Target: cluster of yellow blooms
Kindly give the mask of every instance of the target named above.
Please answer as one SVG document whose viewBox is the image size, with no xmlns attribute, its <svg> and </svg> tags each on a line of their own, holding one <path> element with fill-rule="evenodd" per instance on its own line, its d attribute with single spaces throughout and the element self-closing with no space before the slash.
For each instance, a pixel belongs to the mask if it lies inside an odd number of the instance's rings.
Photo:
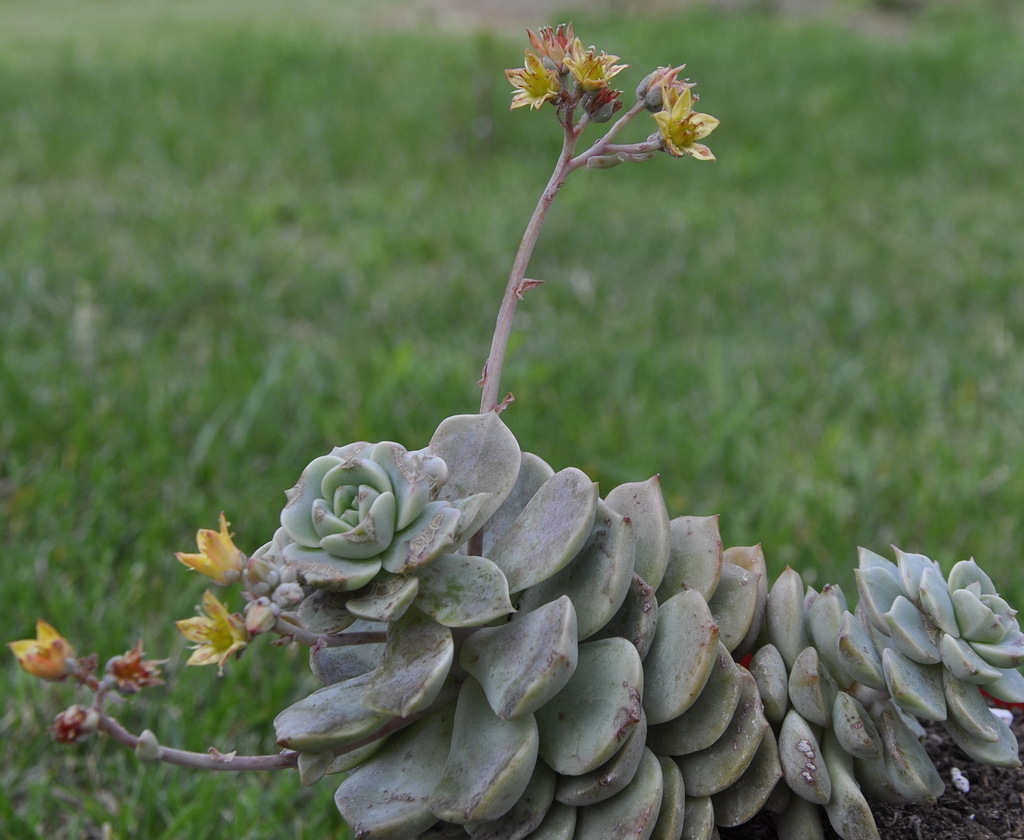
<svg viewBox="0 0 1024 840">
<path fill-rule="evenodd" d="M 620 91 L 611 89 L 610 80 L 629 65 L 617 64 L 619 56 L 598 52 L 594 46 L 584 48 L 579 38 L 574 35 L 571 23 L 556 27 L 543 27 L 537 33 L 527 30 L 532 50 L 526 50 L 524 67 L 505 70 L 506 76 L 515 89 L 510 108 L 528 107 L 538 109 L 549 102 L 558 107 L 575 106 L 582 101 L 592 121 L 603 122 L 621 107 Z M 720 124 L 716 118 L 693 110 L 697 97 L 691 93 L 691 82 L 678 79 L 680 68 L 660 68 L 645 79 L 637 90 L 637 95 L 654 114 L 665 151 L 677 157 L 688 155 L 703 160 L 715 160 L 713 153 L 701 141 Z"/>
</svg>

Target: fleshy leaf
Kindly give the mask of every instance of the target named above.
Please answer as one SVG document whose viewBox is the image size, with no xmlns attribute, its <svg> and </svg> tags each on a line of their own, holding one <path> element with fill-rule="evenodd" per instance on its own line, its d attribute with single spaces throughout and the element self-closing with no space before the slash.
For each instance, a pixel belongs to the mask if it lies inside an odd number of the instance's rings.
<svg viewBox="0 0 1024 840">
<path fill-rule="evenodd" d="M 439 499 L 451 502 L 480 493 L 493 494 L 478 512 L 476 520 L 467 527 L 460 529 L 465 536 L 472 534 L 498 509 L 512 490 L 519 472 L 521 457 L 519 446 L 514 436 L 494 411 L 483 414 L 459 415 L 447 418 L 439 425 L 430 442 L 430 450 L 444 461 L 448 468 L 448 479 L 439 491 Z"/>
<path fill-rule="evenodd" d="M 996 680 L 985 685 L 985 692 L 989 694 L 994 698 L 1009 703 L 1024 703 L 1024 677 L 1018 669 L 1004 669 L 1000 671 L 1001 676 Z"/>
<path fill-rule="evenodd" d="M 860 595 L 858 606 L 862 605 L 870 622 L 877 630 L 885 635 L 889 635 L 889 625 L 883 616 L 891 610 L 894 600 L 903 594 L 899 581 L 884 568 L 876 566 L 855 569 L 858 591 Z"/>
<path fill-rule="evenodd" d="M 352 615 L 370 621 L 392 622 L 402 616 L 415 599 L 419 589 L 419 580 L 414 577 L 390 577 L 379 579 L 360 593 L 358 598 L 350 598 L 347 603 L 347 608 Z"/>
<path fill-rule="evenodd" d="M 826 668 L 820 663 L 816 648 L 808 647 L 798 657 L 791 670 L 789 682 L 789 694 L 793 707 L 808 721 L 819 726 L 828 726 L 837 688 L 834 680 Z"/>
<path fill-rule="evenodd" d="M 482 552 L 485 557 L 494 543 L 516 519 L 542 485 L 554 475 L 554 471 L 548 464 L 535 454 L 522 451 L 519 471 L 514 485 L 502 504 L 488 520 L 483 536 Z"/>
<path fill-rule="evenodd" d="M 682 757 L 678 760 L 688 796 L 710 796 L 723 790 L 736 782 L 743 774 L 761 743 L 764 732 L 771 728 L 763 714 L 754 680 L 747 672 L 741 675 L 741 697 L 724 735 L 709 747 Z"/>
<path fill-rule="evenodd" d="M 741 693 L 743 671 L 732 659 L 724 645 L 717 643 L 717 654 L 711 672 L 698 697 L 684 713 L 674 719 L 650 728 L 648 742 L 657 753 L 678 756 L 697 751 L 708 747 L 723 736 L 734 715 Z"/>
<path fill-rule="evenodd" d="M 683 823 L 684 831 L 683 840 L 711 840 L 717 833 L 714 820 L 714 810 L 712 802 L 709 796 L 695 796 L 687 789 Z"/>
<path fill-rule="evenodd" d="M 955 636 L 959 636 L 959 630 L 953 604 L 947 584 L 941 573 L 935 568 L 926 568 L 922 574 L 919 595 L 921 607 L 925 612 L 930 620 L 946 633 Z"/>
<path fill-rule="evenodd" d="M 618 752 L 596 770 L 577 776 L 564 776 L 560 778 L 555 797 L 560 802 L 579 807 L 591 805 L 604 800 L 618 793 L 631 782 L 638 768 L 645 749 L 645 745 L 648 729 L 645 715 L 641 715 L 641 719 Z"/>
<path fill-rule="evenodd" d="M 951 593 L 952 604 L 955 614 L 960 636 L 971 642 L 997 643 L 1001 641 L 1005 632 L 995 613 L 971 591 L 966 589 L 957 589 Z"/>
<path fill-rule="evenodd" d="M 777 648 L 788 668 L 792 668 L 797 657 L 808 645 L 804 619 L 804 587 L 800 574 L 788 566 L 776 580 L 769 593 L 766 614 L 766 628 L 769 641 Z"/>
<path fill-rule="evenodd" d="M 786 713 L 788 705 L 788 674 L 782 656 L 774 645 L 768 644 L 760 648 L 753 656 L 747 668 L 756 681 L 766 718 L 773 724 L 781 723 Z"/>
<path fill-rule="evenodd" d="M 573 676 L 558 694 L 536 712 L 541 736 L 540 755 L 559 774 L 578 775 L 592 771 L 609 759 L 621 746 L 641 717 L 641 700 L 643 689 L 643 667 L 635 647 L 623 638 L 584 642 L 578 649 L 579 664 Z"/>
<path fill-rule="evenodd" d="M 417 518 L 405 529 L 394 537 L 380 557 L 384 569 L 394 574 L 403 574 L 427 564 L 453 546 L 456 532 L 459 528 L 460 511 L 443 501 L 435 501 L 427 504 Z"/>
<path fill-rule="evenodd" d="M 542 762 L 537 761 L 533 775 L 522 796 L 510 810 L 493 821 L 466 823 L 465 828 L 473 840 L 520 840 L 528 835 L 541 824 L 553 803 L 556 781 L 556 774 Z"/>
<path fill-rule="evenodd" d="M 667 722 L 678 717 L 696 700 L 709 677 L 717 657 L 719 634 L 718 626 L 709 606 L 697 590 L 684 590 L 659 606 L 657 629 L 653 644 L 644 662 L 645 686 L 643 705 L 651 725 Z"/>
<path fill-rule="evenodd" d="M 770 729 L 766 729 L 755 755 L 739 780 L 725 790 L 712 796 L 716 822 L 719 826 L 732 827 L 741 825 L 749 821 L 764 807 L 782 774 L 779 758 L 779 752 L 774 734 Z"/>
<path fill-rule="evenodd" d="M 707 604 L 719 629 L 719 638 L 730 652 L 736 650 L 747 634 L 754 620 L 758 596 L 758 586 L 762 577 L 731 563 L 723 563 L 719 584 L 714 595 Z"/>
<path fill-rule="evenodd" d="M 543 484 L 519 516 L 488 552 L 488 556 L 504 573 L 508 580 L 510 592 L 516 593 L 550 577 L 571 561 L 584 545 L 592 529 L 598 501 L 598 486 L 578 469 L 568 468 L 557 473 Z"/>
<path fill-rule="evenodd" d="M 768 590 L 766 564 L 761 544 L 752 546 L 730 547 L 724 551 L 724 562 L 738 566 L 750 574 L 755 583 L 756 591 L 753 617 L 749 625 L 747 633 L 732 651 L 737 660 L 752 651 L 762 634 L 767 606 Z"/>
<path fill-rule="evenodd" d="M 885 683 L 880 655 L 863 623 L 853 614 L 846 612 L 842 618 L 838 639 L 838 661 L 844 671 L 857 681 L 877 690 L 885 690 Z"/>
<path fill-rule="evenodd" d="M 606 501 L 611 508 L 631 519 L 636 537 L 636 559 L 635 572 L 657 592 L 668 566 L 670 551 L 670 521 L 657 475 L 644 482 L 632 482 L 615 487 L 608 495 Z"/>
<path fill-rule="evenodd" d="M 916 604 L 919 599 L 919 593 L 924 572 L 928 569 L 939 571 L 937 564 L 924 555 L 904 552 L 894 546 L 894 550 L 896 554 L 901 584 L 905 595 Z"/>
<path fill-rule="evenodd" d="M 619 637 L 625 638 L 632 642 L 643 660 L 647 657 L 656 633 L 658 617 L 658 603 L 653 589 L 634 573 L 624 600 L 618 611 L 590 640 Z"/>
<path fill-rule="evenodd" d="M 845 670 L 839 648 L 839 643 L 844 614 L 848 614 L 846 610 L 846 599 L 840 588 L 835 585 L 826 585 L 822 589 L 809 612 L 807 619 L 809 634 L 822 660 L 829 668 L 840 687 L 849 689 L 854 679 Z"/>
<path fill-rule="evenodd" d="M 364 707 L 359 701 L 369 675 L 361 675 L 349 680 L 324 687 L 286 708 L 276 716 L 274 723 L 277 743 L 284 747 L 307 753 L 326 752 L 342 748 L 371 734 L 388 721 L 389 716 Z"/>
<path fill-rule="evenodd" d="M 426 802 L 436 784 L 443 766 L 438 757 L 448 753 L 452 734 L 455 704 L 450 703 L 395 735 L 373 758 L 351 772 L 335 793 L 335 803 L 356 837 L 377 838 L 415 837 L 438 821 Z"/>
<path fill-rule="evenodd" d="M 286 493 L 288 501 L 281 514 L 280 521 L 289 536 L 300 545 L 309 548 L 319 548 L 321 536 L 316 532 L 310 512 L 315 501 L 321 497 L 321 484 L 325 475 L 339 463 L 339 459 L 331 454 L 315 458 L 303 471 L 296 485 Z"/>
<path fill-rule="evenodd" d="M 823 758 L 831 780 L 833 792 L 829 802 L 824 806 L 830 822 L 833 827 L 840 836 L 849 840 L 876 840 L 879 836 L 872 812 L 853 773 L 851 757 L 844 751 L 830 732 L 826 731 L 822 746 Z"/>
<path fill-rule="evenodd" d="M 991 579 L 978 565 L 973 558 L 966 561 L 960 561 L 953 566 L 947 578 L 947 583 L 950 591 L 965 589 L 973 583 L 978 583 L 980 590 L 978 594 L 997 594 L 997 591 Z"/>
<path fill-rule="evenodd" d="M 970 646 L 988 663 L 998 669 L 1005 669 L 1016 668 L 1024 663 L 1024 634 L 1017 632 L 997 644 L 991 644 L 969 641 Z"/>
<path fill-rule="evenodd" d="M 893 700 L 906 712 L 924 720 L 943 720 L 946 716 L 946 706 L 942 683 L 942 664 L 922 665 L 908 658 L 895 649 L 889 648 L 882 652 L 883 671 L 888 689 Z"/>
<path fill-rule="evenodd" d="M 568 596 L 563 597 L 521 616 L 514 621 L 498 627 L 479 629 L 465 641 L 460 652 L 460 665 L 479 680 L 495 713 L 503 719 L 515 719 L 539 709 L 564 687 L 577 668 L 578 655 L 575 611 Z"/>
<path fill-rule="evenodd" d="M 486 558 L 456 554 L 442 554 L 427 565 L 414 572 L 419 581 L 419 594 L 417 606 L 441 624 L 450 627 L 465 627 L 482 625 L 513 612 L 506 579 L 496 565 Z"/>
<path fill-rule="evenodd" d="M 846 752 L 855 757 L 866 759 L 882 759 L 882 746 L 881 737 L 874 722 L 865 708 L 856 698 L 845 692 L 838 692 L 833 706 L 832 728 L 840 744 Z"/>
<path fill-rule="evenodd" d="M 992 683 L 1000 678 L 1000 670 L 987 662 L 964 640 L 944 634 L 940 641 L 940 649 L 943 665 L 958 679 L 977 684 L 985 684 Z"/>
<path fill-rule="evenodd" d="M 440 777 L 428 800 L 429 808 L 442 820 L 459 823 L 494 820 L 507 812 L 523 795 L 533 775 L 537 757 L 539 739 L 536 721 L 532 715 L 525 715 L 515 720 L 502 720 L 494 714 L 478 682 L 469 676 L 462 685 L 457 702 L 450 750 Z"/>
<path fill-rule="evenodd" d="M 927 623 L 919 609 L 908 599 L 901 595 L 895 599 L 889 612 L 883 616 L 888 626 L 888 634 L 899 651 L 912 660 L 921 664 L 934 664 L 941 661 L 941 656 L 937 646 L 939 640 L 937 628 Z"/>
<path fill-rule="evenodd" d="M 1016 736 L 1006 723 L 992 716 L 999 739 L 995 742 L 975 738 L 956 721 L 951 718 L 944 721 L 944 726 L 957 744 L 968 756 L 987 765 L 999 767 L 1019 767 L 1021 763 L 1019 757 L 1019 748 Z"/>
<path fill-rule="evenodd" d="M 356 561 L 340 559 L 319 548 L 308 548 L 292 542 L 282 549 L 282 558 L 286 564 L 294 568 L 302 580 L 310 586 L 342 592 L 359 589 L 371 581 L 381 569 L 380 559 Z"/>
<path fill-rule="evenodd" d="M 956 722 L 964 732 L 975 738 L 993 743 L 999 741 L 999 733 L 995 725 L 995 718 L 982 693 L 978 686 L 956 679 L 943 668 L 943 683 L 948 717 Z M 990 691 L 990 687 L 986 687 L 986 691 Z"/>
<path fill-rule="evenodd" d="M 706 517 L 682 516 L 670 520 L 670 548 L 668 565 L 657 594 L 660 602 L 666 600 L 685 588 L 697 589 L 708 601 L 717 587 L 723 561 L 723 546 L 719 530 L 719 517 L 715 515 Z"/>
<path fill-rule="evenodd" d="M 639 766 L 633 779 L 623 791 L 611 798 L 579 810 L 576 830 L 572 840 L 645 840 L 650 837 L 656 823 L 662 800 L 663 786 L 661 766 L 658 760 L 650 750 L 645 748 Z"/>
<path fill-rule="evenodd" d="M 817 735 L 811 725 L 793 708 L 786 715 L 778 736 L 779 759 L 787 785 L 798 796 L 810 802 L 820 805 L 826 804 L 832 796 L 831 779 L 822 757 Z"/>
<path fill-rule="evenodd" d="M 683 836 L 686 800 L 683 778 L 676 762 L 667 756 L 657 756 L 662 771 L 663 791 L 661 805 L 651 840 L 680 840 Z"/>
<path fill-rule="evenodd" d="M 437 696 L 449 672 L 454 656 L 454 645 L 450 629 L 440 625 L 415 608 L 410 608 L 402 618 L 390 625 L 381 662 L 377 669 L 371 673 L 361 696 L 361 702 L 369 708 L 399 717 L 406 717 L 429 706 Z"/>
<path fill-rule="evenodd" d="M 557 573 L 525 590 L 519 602 L 519 611 L 527 611 L 565 594 L 571 599 L 576 610 L 578 639 L 583 640 L 597 632 L 613 618 L 625 600 L 633 575 L 635 545 L 632 524 L 626 519 L 599 500 L 591 534 L 579 554 Z"/>
</svg>

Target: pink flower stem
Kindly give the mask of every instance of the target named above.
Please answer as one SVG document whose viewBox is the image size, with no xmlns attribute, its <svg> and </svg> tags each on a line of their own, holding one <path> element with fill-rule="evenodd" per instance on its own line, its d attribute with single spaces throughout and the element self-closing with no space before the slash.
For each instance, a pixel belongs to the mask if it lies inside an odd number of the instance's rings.
<svg viewBox="0 0 1024 840">
<path fill-rule="evenodd" d="M 282 619 L 278 620 L 272 630 L 286 640 L 293 641 L 306 646 L 319 648 L 379 643 L 386 641 L 386 631 L 371 631 L 361 632 L 321 634 L 314 633 Z"/>
<path fill-rule="evenodd" d="M 644 101 L 639 101 L 612 125 L 608 132 L 587 151 L 573 158 L 578 136 L 590 120 L 581 118 L 578 125 L 572 126 L 570 117 L 563 119 L 563 146 L 557 163 L 530 219 L 516 254 L 496 321 L 490 351 L 480 382 L 482 389 L 480 408 L 481 414 L 502 408 L 508 401 L 499 399 L 500 380 L 517 305 L 524 291 L 537 283 L 526 279 L 526 271 L 548 212 L 558 192 L 571 172 L 585 165 L 591 157 L 618 150 L 635 151 L 646 151 L 646 145 L 615 147 L 610 144 L 626 124 L 645 108 Z"/>
<path fill-rule="evenodd" d="M 161 746 L 157 746 L 157 754 L 156 759 L 165 763 L 197 769 L 244 772 L 289 769 L 297 766 L 298 752 L 286 750 L 274 755 L 249 755 L 239 756 L 232 753 L 221 753 L 212 748 L 206 753 L 200 753 Z M 140 737 L 127 730 L 115 719 L 101 712 L 98 728 L 119 743 L 133 751 L 140 744 Z"/>
</svg>

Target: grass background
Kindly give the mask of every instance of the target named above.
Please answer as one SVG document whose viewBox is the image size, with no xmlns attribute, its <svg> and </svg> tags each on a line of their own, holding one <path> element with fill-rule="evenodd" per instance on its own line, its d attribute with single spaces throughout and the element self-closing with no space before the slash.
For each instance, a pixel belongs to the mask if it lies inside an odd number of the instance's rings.
<svg viewBox="0 0 1024 840">
<path fill-rule="evenodd" d="M 473 34 L 387 28 L 388 2 L 366 24 L 356 2 L 9 1 L 0 6 L 0 521 L 4 639 L 28 638 L 39 615 L 52 621 L 83 651 L 110 657 L 144 637 L 149 655 L 170 657 L 168 682 L 117 713 L 132 728 L 154 727 L 164 744 L 273 752 L 272 715 L 311 687 L 301 654 L 257 645 L 220 680 L 208 669 L 181 669 L 185 648 L 171 621 L 190 615 L 204 588 L 172 559 L 225 509 L 241 546 L 252 551 L 272 534 L 285 490 L 310 458 L 351 439 L 393 439 L 418 448 L 445 415 L 476 410 L 478 376 L 511 257 L 560 143 L 551 113 L 509 113 L 504 69 L 521 61 L 520 30 Z M 523 445 L 558 467 L 580 465 L 607 489 L 660 472 L 672 513 L 719 514 L 726 544 L 762 543 L 774 574 L 791 563 L 810 581 L 851 583 L 856 546 L 921 550 L 947 566 L 973 554 L 1017 603 L 1023 602 L 1024 478 L 1024 172 L 1020 164 L 1024 30 L 1017 2 L 938 6 L 866 31 L 843 17 L 809 20 L 699 8 L 663 17 L 574 15 L 578 33 L 633 65 L 620 78 L 628 91 L 653 66 L 686 61 L 707 109 L 723 121 L 711 141 L 718 164 L 668 160 L 576 175 L 557 202 L 529 273 L 548 281 L 522 304 L 504 386 L 518 398 L 504 416 Z M 7 659 L 0 670 L 0 827 L 8 838 L 345 838 L 328 783 L 302 790 L 291 776 L 230 778 L 139 764 L 104 741 L 60 750 L 43 733 L 52 715 L 76 699 L 70 685 L 39 686 Z"/>
</svg>

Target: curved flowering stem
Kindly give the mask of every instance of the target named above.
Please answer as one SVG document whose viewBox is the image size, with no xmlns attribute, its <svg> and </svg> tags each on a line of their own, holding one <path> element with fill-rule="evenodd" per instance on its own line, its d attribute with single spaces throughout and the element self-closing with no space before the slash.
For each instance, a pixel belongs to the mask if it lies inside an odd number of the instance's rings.
<svg viewBox="0 0 1024 840">
<path fill-rule="evenodd" d="M 165 763 L 197 769 L 243 772 L 250 771 L 289 769 L 297 767 L 299 752 L 286 750 L 277 754 L 240 756 L 234 753 L 222 753 L 212 748 L 206 753 L 196 752 L 161 746 L 148 731 L 142 735 L 136 735 L 125 728 L 115 719 L 101 712 L 97 728 L 124 746 L 135 751 L 141 760 L 157 760 Z"/>
<path fill-rule="evenodd" d="M 320 649 L 327 647 L 334 647 L 380 643 L 386 640 L 386 631 L 373 631 L 325 634 L 314 633 L 283 619 L 279 619 L 272 630 L 285 640 Z"/>
</svg>

